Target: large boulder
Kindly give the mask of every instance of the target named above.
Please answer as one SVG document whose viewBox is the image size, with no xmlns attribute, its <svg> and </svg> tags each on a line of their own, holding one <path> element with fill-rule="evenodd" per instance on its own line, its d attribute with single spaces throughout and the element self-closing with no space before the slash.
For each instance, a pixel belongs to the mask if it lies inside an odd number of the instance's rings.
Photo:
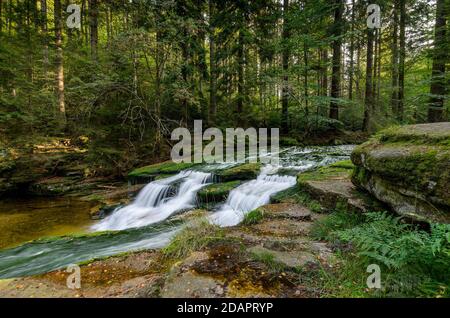
<svg viewBox="0 0 450 318">
<path fill-rule="evenodd" d="M 399 214 L 421 221 L 442 222 L 450 224 L 450 123 L 416 125 L 391 128 L 380 133 L 366 143 L 356 148 L 352 155 L 352 161 L 356 166 L 352 180 L 358 186 L 368 191 L 378 199 L 386 203 Z"/>
</svg>

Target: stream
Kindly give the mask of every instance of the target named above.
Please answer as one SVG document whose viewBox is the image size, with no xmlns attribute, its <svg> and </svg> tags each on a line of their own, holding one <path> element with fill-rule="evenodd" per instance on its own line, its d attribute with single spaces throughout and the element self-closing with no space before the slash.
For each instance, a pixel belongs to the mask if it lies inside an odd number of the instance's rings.
<svg viewBox="0 0 450 318">
<path fill-rule="evenodd" d="M 215 181 L 214 172 L 231 167 L 226 164 L 200 166 L 192 171 L 183 171 L 174 176 L 149 183 L 128 206 L 118 209 L 104 219 L 96 222 L 89 220 L 88 213 L 89 206 L 73 201 L 69 204 L 61 199 L 49 198 L 46 204 L 41 205 L 41 214 L 32 210 L 32 206 L 39 206 L 35 198 L 25 202 L 8 201 L 0 204 L 1 248 L 7 248 L 0 251 L 0 278 L 10 278 L 41 274 L 73 264 L 133 251 L 163 248 L 184 225 L 175 215 L 197 208 L 197 194 L 199 190 Z M 256 179 L 244 183 L 230 192 L 226 202 L 217 205 L 208 216 L 209 221 L 222 227 L 238 225 L 247 213 L 270 202 L 270 198 L 275 194 L 295 186 L 297 173 L 349 159 L 354 146 L 347 146 L 309 147 L 294 147 L 283 149 L 280 153 L 280 162 L 279 166 L 265 165 Z M 75 233 L 77 229 L 83 229 L 88 234 L 78 235 L 68 235 Z M 54 237 L 38 239 L 47 236 Z"/>
</svg>

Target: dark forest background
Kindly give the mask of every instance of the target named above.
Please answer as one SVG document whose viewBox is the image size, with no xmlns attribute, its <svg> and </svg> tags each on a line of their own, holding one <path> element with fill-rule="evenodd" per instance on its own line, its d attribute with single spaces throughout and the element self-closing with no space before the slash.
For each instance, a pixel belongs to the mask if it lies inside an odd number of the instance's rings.
<svg viewBox="0 0 450 318">
<path fill-rule="evenodd" d="M 165 159 L 168 153 L 170 132 L 178 126 L 191 127 L 194 119 L 203 119 L 206 126 L 225 127 L 280 127 L 284 136 L 283 143 L 287 145 L 348 131 L 362 131 L 368 135 L 388 125 L 444 121 L 448 117 L 449 59 L 449 0 L 244 0 L 226 1 L 220 0 L 136 1 L 0 0 L 0 134 L 3 144 L 28 143 L 35 139 L 52 137 L 65 138 L 89 145 L 90 161 L 112 163 L 125 169 L 146 158 Z M 382 29 L 367 29 L 367 6 L 372 3 L 380 5 L 382 14 Z M 66 27 L 68 4 L 78 4 L 81 8 L 81 25 L 79 29 Z"/>
</svg>

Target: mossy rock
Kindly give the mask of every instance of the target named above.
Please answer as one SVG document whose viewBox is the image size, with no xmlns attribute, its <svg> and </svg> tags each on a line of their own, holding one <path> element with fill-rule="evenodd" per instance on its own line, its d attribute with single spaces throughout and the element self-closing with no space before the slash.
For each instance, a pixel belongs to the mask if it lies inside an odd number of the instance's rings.
<svg viewBox="0 0 450 318">
<path fill-rule="evenodd" d="M 217 172 L 216 175 L 221 182 L 226 182 L 240 180 L 248 180 L 255 179 L 258 175 L 260 171 L 261 167 L 261 163 L 247 163 Z"/>
<path fill-rule="evenodd" d="M 226 200 L 230 192 L 241 184 L 241 181 L 229 181 L 231 182 L 213 184 L 204 188 L 198 192 L 197 196 L 201 204 L 205 204 L 213 202 L 216 203 L 221 202 Z"/>
<path fill-rule="evenodd" d="M 136 169 L 129 173 L 129 178 L 134 179 L 132 178 L 146 177 L 160 175 L 169 175 L 176 174 L 184 170 L 190 169 L 197 164 L 191 163 L 177 163 L 170 161 L 165 162 L 147 166 Z"/>
<path fill-rule="evenodd" d="M 352 161 L 357 167 L 353 174 L 352 180 L 357 186 L 365 189 L 382 201 L 386 203 L 399 214 L 411 216 L 418 219 L 426 219 L 432 221 L 450 221 L 450 152 L 450 123 L 431 124 L 396 127 L 381 132 L 366 143 L 356 148 L 352 155 Z"/>
<path fill-rule="evenodd" d="M 340 178 L 344 178 L 349 177 L 352 173 L 355 166 L 350 160 L 345 160 L 347 161 L 342 161 L 332 164 L 328 166 L 322 167 L 311 171 L 300 173 L 297 178 L 299 184 L 303 183 L 307 181 L 320 181 L 335 178 L 333 179 Z"/>
<path fill-rule="evenodd" d="M 349 159 L 310 171 L 299 174 L 297 179 L 298 183 L 297 188 L 299 193 L 294 196 L 299 203 L 306 205 L 313 211 L 320 212 L 340 210 L 359 212 L 376 211 L 385 209 L 378 200 L 372 198 L 365 193 L 357 189 L 351 180 L 355 167 Z M 281 198 L 285 203 L 287 199 Z M 280 196 L 276 199 L 280 200 Z"/>
</svg>

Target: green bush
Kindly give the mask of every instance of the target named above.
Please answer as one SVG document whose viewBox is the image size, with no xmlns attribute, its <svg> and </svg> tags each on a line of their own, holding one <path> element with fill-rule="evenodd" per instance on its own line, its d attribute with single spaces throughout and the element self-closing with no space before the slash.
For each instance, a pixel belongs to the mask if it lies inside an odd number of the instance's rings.
<svg viewBox="0 0 450 318">
<path fill-rule="evenodd" d="M 362 216 L 353 215 L 342 212 L 337 212 L 325 219 L 317 222 L 313 229 L 313 235 L 317 238 L 328 240 L 341 247 L 346 246 L 347 250 L 341 248 L 344 264 L 329 282 L 329 289 L 341 295 L 349 295 L 361 292 L 364 296 L 365 283 L 360 277 L 366 277 L 364 271 L 369 264 L 378 264 L 382 269 L 382 290 L 371 293 L 372 296 L 403 297 L 450 297 L 450 291 L 450 224 L 432 224 L 429 231 L 423 230 L 414 225 L 404 223 L 402 219 L 385 213 L 368 213 Z M 359 284 L 345 284 L 349 281 L 359 281 Z"/>
<path fill-rule="evenodd" d="M 222 229 L 215 225 L 212 225 L 208 220 L 200 219 L 201 220 L 194 221 L 185 227 L 174 237 L 169 245 L 162 250 L 164 257 L 171 259 L 179 259 L 187 256 L 192 252 L 201 250 L 212 242 L 222 239 L 224 237 Z"/>
<path fill-rule="evenodd" d="M 264 218 L 264 211 L 261 209 L 257 209 L 253 211 L 252 211 L 245 215 L 244 219 L 242 223 L 244 225 L 248 225 L 246 226 L 257 224 Z"/>
</svg>

